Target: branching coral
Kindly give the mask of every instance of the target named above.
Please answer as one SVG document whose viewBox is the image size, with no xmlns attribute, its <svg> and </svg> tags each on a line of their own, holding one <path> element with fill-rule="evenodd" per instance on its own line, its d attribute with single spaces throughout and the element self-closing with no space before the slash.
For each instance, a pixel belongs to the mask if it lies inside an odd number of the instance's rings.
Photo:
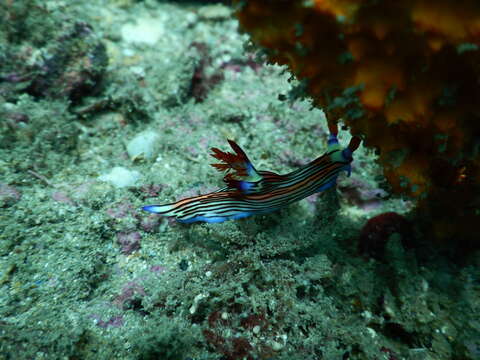
<svg viewBox="0 0 480 360">
<path fill-rule="evenodd" d="M 450 0 L 372 1 L 360 0 L 249 0 L 239 2 L 237 14 L 243 29 L 249 32 L 253 41 L 266 49 L 270 61 L 287 65 L 296 76 L 307 84 L 306 88 L 317 106 L 322 107 L 332 122 L 342 118 L 355 134 L 363 135 L 366 145 L 380 149 L 380 161 L 384 167 L 386 176 L 395 192 L 417 197 L 420 209 L 434 219 L 433 232 L 436 236 L 449 237 L 461 233 L 467 237 L 475 230 L 473 226 L 480 214 L 480 158 L 480 111 L 478 107 L 480 99 L 480 2 L 473 0 L 454 1 Z M 460 216 L 466 221 L 456 221 L 457 226 L 447 225 Z"/>
</svg>

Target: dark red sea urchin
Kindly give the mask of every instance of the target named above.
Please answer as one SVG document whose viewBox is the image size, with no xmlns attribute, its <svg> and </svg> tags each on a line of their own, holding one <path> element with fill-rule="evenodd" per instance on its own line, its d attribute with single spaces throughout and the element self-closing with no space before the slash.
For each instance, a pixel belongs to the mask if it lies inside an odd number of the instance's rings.
<svg viewBox="0 0 480 360">
<path fill-rule="evenodd" d="M 402 245 L 405 247 L 410 248 L 414 245 L 413 231 L 410 222 L 403 216 L 395 212 L 386 212 L 373 217 L 364 225 L 361 231 L 359 242 L 359 252 L 370 256 L 378 260 L 382 259 L 384 255 L 385 245 L 392 234 L 397 233 L 401 236 Z"/>
</svg>

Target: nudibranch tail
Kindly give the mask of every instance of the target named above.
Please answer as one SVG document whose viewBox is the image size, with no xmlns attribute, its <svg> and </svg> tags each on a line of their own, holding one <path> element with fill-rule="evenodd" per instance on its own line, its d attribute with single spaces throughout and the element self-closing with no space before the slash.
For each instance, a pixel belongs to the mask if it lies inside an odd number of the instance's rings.
<svg viewBox="0 0 480 360">
<path fill-rule="evenodd" d="M 327 153 L 292 172 L 284 175 L 280 175 L 269 171 L 257 171 L 252 164 L 243 150 L 233 141 L 228 141 L 235 153 L 224 152 L 216 148 L 212 148 L 212 156 L 222 162 L 218 164 L 212 164 L 217 170 L 224 171 L 234 170 L 223 178 L 227 186 L 214 192 L 184 199 L 169 204 L 145 206 L 141 209 L 157 214 L 174 217 L 180 222 L 189 223 L 200 221 L 212 223 L 217 223 L 233 219 L 238 219 L 252 215 L 267 213 L 281 208 L 317 192 L 325 190 L 334 186 L 340 172 L 345 171 L 350 175 L 350 164 L 353 160 L 352 155 L 359 145 L 361 140 L 357 137 L 353 137 L 347 147 L 342 149 L 339 144 L 337 137 L 338 130 L 336 125 L 329 124 L 330 133 Z"/>
<path fill-rule="evenodd" d="M 169 216 L 170 215 L 165 215 L 168 214 L 173 208 L 173 206 L 169 205 L 145 205 L 147 206 L 143 206 L 142 209 L 143 210 L 153 213 Z"/>
<path fill-rule="evenodd" d="M 150 212 L 159 214 L 163 216 L 168 216 L 175 217 L 177 221 L 184 223 L 190 223 L 200 221 L 212 223 L 217 223 L 232 219 L 237 219 L 251 215 L 244 203 L 243 205 L 241 200 L 237 203 L 235 202 L 237 190 L 230 191 L 226 188 L 218 191 L 207 194 L 180 200 L 174 203 L 163 205 L 150 205 L 142 207 L 142 209 Z"/>
</svg>

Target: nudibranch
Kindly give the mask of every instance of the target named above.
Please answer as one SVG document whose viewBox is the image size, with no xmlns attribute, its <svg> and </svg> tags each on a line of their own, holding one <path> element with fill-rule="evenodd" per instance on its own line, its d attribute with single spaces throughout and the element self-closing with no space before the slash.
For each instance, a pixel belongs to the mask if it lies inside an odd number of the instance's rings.
<svg viewBox="0 0 480 360">
<path fill-rule="evenodd" d="M 228 220 L 244 218 L 252 215 L 263 214 L 278 210 L 283 207 L 334 186 L 340 172 L 345 171 L 350 175 L 351 169 L 350 165 L 353 160 L 352 154 L 359 147 L 360 139 L 354 136 L 347 147 L 342 149 L 337 138 L 338 129 L 336 125 L 331 124 L 327 153 L 305 165 L 285 175 L 281 175 L 268 171 L 256 170 L 243 150 L 233 140 L 227 140 L 235 153 L 224 152 L 216 148 L 212 148 L 214 158 L 218 159 L 222 163 L 210 164 L 220 171 L 235 172 L 227 174 L 223 179 L 227 186 L 211 193 L 183 199 L 173 203 L 158 205 L 145 205 L 142 209 L 149 212 L 175 218 L 178 222 L 187 223 L 199 222 L 218 223 Z"/>
</svg>

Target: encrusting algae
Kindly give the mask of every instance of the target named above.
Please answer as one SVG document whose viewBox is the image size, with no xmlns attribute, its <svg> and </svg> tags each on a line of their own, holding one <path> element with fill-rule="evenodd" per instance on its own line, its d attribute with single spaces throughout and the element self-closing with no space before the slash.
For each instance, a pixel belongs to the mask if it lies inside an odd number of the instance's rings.
<svg viewBox="0 0 480 360">
<path fill-rule="evenodd" d="M 298 79 L 306 83 L 306 90 L 316 105 L 323 108 L 331 122 L 341 118 L 350 127 L 352 134 L 364 136 L 366 145 L 380 150 L 379 160 L 394 192 L 417 198 L 420 212 L 431 221 L 432 232 L 438 239 L 461 235 L 465 239 L 474 238 L 476 221 L 480 218 L 480 128 L 479 113 L 480 89 L 478 83 L 480 76 L 480 2 L 471 0 L 459 1 L 443 0 L 380 1 L 376 2 L 360 0 L 289 0 L 281 1 L 250 0 L 238 2 L 237 15 L 243 29 L 250 33 L 253 42 L 266 49 L 270 62 L 287 65 Z"/>
</svg>

